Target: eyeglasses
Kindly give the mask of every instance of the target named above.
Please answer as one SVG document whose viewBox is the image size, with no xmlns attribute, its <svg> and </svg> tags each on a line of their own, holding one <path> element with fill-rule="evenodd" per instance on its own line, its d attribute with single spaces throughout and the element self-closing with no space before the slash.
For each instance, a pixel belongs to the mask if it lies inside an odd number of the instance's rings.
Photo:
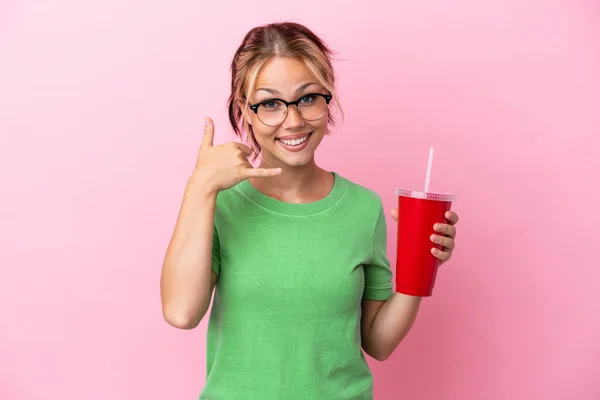
<svg viewBox="0 0 600 400">
<path fill-rule="evenodd" d="M 295 105 L 301 117 L 307 121 L 314 121 L 319 119 L 326 113 L 329 103 L 332 98 L 332 95 L 317 93 L 311 93 L 304 95 L 295 101 L 288 102 L 279 98 L 270 99 L 248 106 L 258 117 L 263 124 L 270 126 L 277 126 L 284 122 L 288 113 L 288 106 Z"/>
</svg>

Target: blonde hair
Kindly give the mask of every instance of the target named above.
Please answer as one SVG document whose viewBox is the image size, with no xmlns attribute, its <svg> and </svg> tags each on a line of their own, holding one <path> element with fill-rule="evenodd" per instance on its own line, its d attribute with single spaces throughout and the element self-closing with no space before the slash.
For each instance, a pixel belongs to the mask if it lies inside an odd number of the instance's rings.
<svg viewBox="0 0 600 400">
<path fill-rule="evenodd" d="M 335 76 L 331 60 L 333 52 L 322 40 L 309 29 L 301 24 L 290 22 L 280 22 L 257 27 L 248 32 L 234 55 L 231 65 L 231 91 L 228 102 L 229 119 L 235 133 L 242 139 L 246 133 L 248 143 L 253 151 L 253 158 L 257 157 L 261 150 L 260 146 L 256 140 L 252 128 L 245 119 L 242 104 L 245 109 L 248 105 L 249 97 L 254 90 L 257 77 L 264 64 L 273 57 L 292 57 L 301 60 L 316 78 L 318 83 L 326 89 L 332 96 L 342 116 L 343 112 L 335 90 Z M 335 121 L 330 113 L 329 118 L 329 124 L 333 125 Z"/>
</svg>

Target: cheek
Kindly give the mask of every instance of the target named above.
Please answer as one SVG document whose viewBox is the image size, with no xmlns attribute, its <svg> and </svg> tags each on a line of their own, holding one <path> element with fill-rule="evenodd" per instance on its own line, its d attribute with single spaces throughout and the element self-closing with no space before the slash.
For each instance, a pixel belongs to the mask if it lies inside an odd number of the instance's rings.
<svg viewBox="0 0 600 400">
<path fill-rule="evenodd" d="M 265 125 L 261 123 L 257 123 L 255 122 L 252 126 L 253 132 L 255 137 L 257 141 L 261 144 L 268 141 L 272 141 L 273 138 L 276 137 L 277 128 L 273 128 Z"/>
<path fill-rule="evenodd" d="M 328 116 L 324 116 L 324 117 L 317 121 L 312 122 L 311 125 L 312 126 L 314 130 L 318 130 L 322 132 L 326 131 L 328 126 L 329 120 Z"/>
</svg>

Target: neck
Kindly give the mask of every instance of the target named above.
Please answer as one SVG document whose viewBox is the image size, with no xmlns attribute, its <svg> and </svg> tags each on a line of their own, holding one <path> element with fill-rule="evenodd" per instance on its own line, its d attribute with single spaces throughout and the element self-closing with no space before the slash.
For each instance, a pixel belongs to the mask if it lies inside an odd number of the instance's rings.
<svg viewBox="0 0 600 400">
<path fill-rule="evenodd" d="M 251 178 L 250 183 L 260 191 L 270 196 L 283 201 L 295 203 L 300 203 L 314 200 L 314 197 L 323 197 L 322 190 L 326 194 L 330 190 L 329 186 L 333 181 L 333 176 L 328 177 L 329 173 L 316 165 L 314 159 L 309 163 L 303 166 L 297 167 L 286 166 L 278 163 L 274 163 L 262 158 L 260 165 L 261 168 L 282 168 L 282 172 L 280 175 L 266 178 Z"/>
</svg>

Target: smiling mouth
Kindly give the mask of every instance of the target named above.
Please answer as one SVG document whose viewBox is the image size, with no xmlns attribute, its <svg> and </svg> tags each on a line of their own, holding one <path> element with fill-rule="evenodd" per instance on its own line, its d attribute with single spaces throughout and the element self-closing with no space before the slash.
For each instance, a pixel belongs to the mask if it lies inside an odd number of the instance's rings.
<svg viewBox="0 0 600 400">
<path fill-rule="evenodd" d="M 292 139 L 279 138 L 275 139 L 288 146 L 292 146 L 291 147 L 295 146 L 299 146 L 306 142 L 312 133 L 310 133 L 300 137 L 299 137 Z"/>
</svg>

